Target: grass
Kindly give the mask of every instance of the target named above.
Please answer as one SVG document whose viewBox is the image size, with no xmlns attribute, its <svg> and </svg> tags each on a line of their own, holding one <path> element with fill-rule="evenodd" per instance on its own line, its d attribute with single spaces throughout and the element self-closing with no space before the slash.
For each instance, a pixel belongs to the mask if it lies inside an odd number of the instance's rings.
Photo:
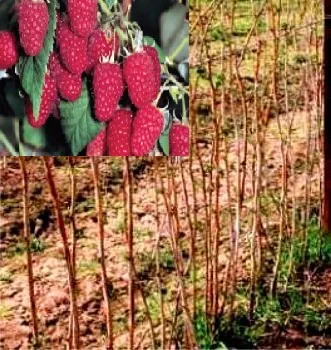
<svg viewBox="0 0 331 350">
<path fill-rule="evenodd" d="M 26 253 L 26 246 L 25 242 L 19 242 L 9 247 L 7 252 L 7 256 L 13 258 L 13 257 L 22 256 Z M 32 253 L 40 253 L 44 252 L 47 247 L 47 244 L 43 241 L 37 238 L 33 237 L 30 243 L 30 248 Z"/>
<path fill-rule="evenodd" d="M 11 307 L 8 305 L 4 303 L 0 303 L 0 320 L 4 320 L 10 317 L 11 317 L 12 313 L 12 307 Z"/>
<path fill-rule="evenodd" d="M 10 283 L 13 281 L 13 275 L 7 268 L 4 268 L 0 269 L 0 280 L 1 282 Z"/>
<path fill-rule="evenodd" d="M 100 266 L 99 262 L 95 260 L 86 261 L 82 260 L 84 261 L 79 261 L 77 269 L 77 272 L 80 277 L 84 277 L 93 276 L 97 275 L 100 271 Z"/>
</svg>

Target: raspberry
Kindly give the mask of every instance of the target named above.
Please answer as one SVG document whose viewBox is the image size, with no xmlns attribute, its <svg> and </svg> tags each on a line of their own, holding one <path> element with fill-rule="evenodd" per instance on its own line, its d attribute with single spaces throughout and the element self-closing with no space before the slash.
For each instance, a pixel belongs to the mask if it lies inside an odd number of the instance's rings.
<svg viewBox="0 0 331 350">
<path fill-rule="evenodd" d="M 53 52 L 50 55 L 48 65 L 48 67 L 50 71 L 51 76 L 54 78 L 57 76 L 61 68 L 61 65 L 59 57 L 57 53 Z"/>
<path fill-rule="evenodd" d="M 79 37 L 71 31 L 66 23 L 61 22 L 58 31 L 58 41 L 60 48 L 60 55 L 63 62 L 69 71 L 74 74 L 82 74 L 85 69 L 86 69 L 88 61 L 87 54 L 87 39 Z"/>
<path fill-rule="evenodd" d="M 105 128 L 100 132 L 99 132 L 91 142 L 87 145 L 86 154 L 88 156 L 102 156 L 105 154 L 106 146 L 106 128 Z"/>
<path fill-rule="evenodd" d="M 18 17 L 20 40 L 21 44 L 27 55 L 31 56 L 35 56 L 39 54 L 42 49 L 48 26 L 49 18 L 48 8 L 44 0 L 21 0 L 18 6 Z"/>
<path fill-rule="evenodd" d="M 29 99 L 26 100 L 25 108 L 25 112 L 27 116 L 30 125 L 35 128 L 39 128 L 43 126 L 51 113 L 57 101 L 57 95 L 56 84 L 55 79 L 51 77 L 51 76 L 48 72 L 45 77 L 45 81 L 42 92 L 40 109 L 38 118 L 33 117 L 33 108 L 31 103 Z"/>
<path fill-rule="evenodd" d="M 136 156 L 141 156 L 145 155 L 152 150 L 162 131 L 163 125 L 163 117 L 160 111 L 155 107 L 151 105 L 148 105 L 139 110 L 138 111 L 133 121 L 133 129 L 131 141 L 131 146 L 132 154 Z"/>
<path fill-rule="evenodd" d="M 68 0 L 68 13 L 70 21 L 70 25 L 73 32 L 77 35 L 83 37 L 88 37 L 92 31 L 96 27 L 97 21 L 97 14 L 98 4 L 97 0 Z"/>
<path fill-rule="evenodd" d="M 55 78 L 58 91 L 60 93 L 61 97 L 67 100 L 72 102 L 78 99 L 81 94 L 82 88 L 82 79 L 80 75 L 75 75 L 71 73 L 64 67 L 62 65 L 57 54 L 55 53 L 50 54 L 49 64 L 51 76 Z"/>
<path fill-rule="evenodd" d="M 124 78 L 127 84 L 128 88 L 129 96 L 131 100 L 136 107 L 141 108 L 147 105 L 153 101 L 155 93 L 155 76 L 154 65 L 152 60 L 150 56 L 145 52 L 136 52 L 129 56 L 128 56 L 124 62 L 123 71 Z"/>
<path fill-rule="evenodd" d="M 19 57 L 18 52 L 18 46 L 17 41 L 14 34 L 12 32 L 8 31 L 0 31 L 0 70 L 10 68 L 17 63 Z"/>
<path fill-rule="evenodd" d="M 131 135 L 132 113 L 127 110 L 118 110 L 114 112 L 114 113 L 109 123 L 107 132 L 107 136 L 108 156 L 131 156 L 131 145 L 130 147 Z"/>
<path fill-rule="evenodd" d="M 189 128 L 190 127 L 179 124 L 175 124 L 171 127 L 169 135 L 169 150 L 170 156 L 189 156 Z"/>
<path fill-rule="evenodd" d="M 99 61 L 102 56 L 111 56 L 115 45 L 115 55 L 119 49 L 119 38 L 116 32 L 113 34 L 111 30 L 104 31 L 100 29 L 96 29 L 92 34 L 89 39 L 88 46 L 88 59 L 89 61 L 87 71 L 89 71 L 94 68 L 94 67 Z"/>
<path fill-rule="evenodd" d="M 105 121 L 109 120 L 116 109 L 119 101 L 122 95 L 124 90 L 124 86 L 121 68 L 118 64 L 106 63 L 100 63 L 95 66 L 93 81 L 93 85 L 95 100 L 95 110 L 96 118 L 100 121 Z"/>
<path fill-rule="evenodd" d="M 144 47 L 144 51 L 149 55 L 152 60 L 154 68 L 155 79 L 154 82 L 154 90 L 153 99 L 154 101 L 157 97 L 160 90 L 161 80 L 161 68 L 157 50 L 154 48 L 150 46 L 145 45 Z"/>
</svg>

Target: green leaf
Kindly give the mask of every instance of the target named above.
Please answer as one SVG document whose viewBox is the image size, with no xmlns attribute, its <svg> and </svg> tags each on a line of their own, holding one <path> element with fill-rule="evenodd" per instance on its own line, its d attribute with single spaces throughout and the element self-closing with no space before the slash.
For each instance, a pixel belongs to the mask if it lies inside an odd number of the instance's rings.
<svg viewBox="0 0 331 350">
<path fill-rule="evenodd" d="M 86 78 L 83 83 L 83 90 L 79 99 L 74 102 L 68 102 L 62 101 L 60 105 L 61 121 L 65 137 L 71 149 L 73 155 L 77 155 L 101 130 L 104 124 L 93 119 L 91 108 L 91 100 L 87 90 Z"/>
<path fill-rule="evenodd" d="M 45 148 L 47 145 L 47 138 L 45 130 L 45 127 L 39 128 L 38 129 L 31 127 L 27 119 L 28 118 L 24 118 L 22 127 L 23 131 L 23 141 L 27 144 L 34 147 L 39 148 Z"/>
<path fill-rule="evenodd" d="M 178 97 L 180 96 L 180 92 L 178 87 L 176 86 L 169 88 L 169 92 L 172 98 L 177 105 L 178 102 Z"/>
<path fill-rule="evenodd" d="M 150 46 L 152 46 L 157 50 L 159 58 L 160 63 L 163 64 L 166 62 L 166 56 L 163 50 L 158 46 L 153 38 L 148 36 L 145 36 L 144 39 L 144 44 Z"/>
<path fill-rule="evenodd" d="M 52 0 L 48 3 L 49 17 L 49 23 L 48 28 L 44 42 L 44 46 L 38 56 L 32 57 L 21 57 L 18 65 L 18 69 L 22 85 L 24 89 L 29 96 L 33 107 L 33 113 L 36 118 L 39 114 L 42 90 L 44 83 L 48 60 L 53 49 L 55 28 L 56 26 L 56 9 L 58 4 L 57 0 Z"/>
<path fill-rule="evenodd" d="M 158 139 L 159 145 L 166 156 L 169 156 L 169 135 L 168 133 L 166 134 L 162 134 L 159 139 L 159 141 Z"/>
<path fill-rule="evenodd" d="M 160 147 L 166 156 L 170 155 L 169 154 L 169 133 L 171 124 L 170 119 L 170 114 L 167 110 L 165 113 L 164 111 L 164 124 L 162 133 L 158 140 L 158 143 Z"/>
</svg>

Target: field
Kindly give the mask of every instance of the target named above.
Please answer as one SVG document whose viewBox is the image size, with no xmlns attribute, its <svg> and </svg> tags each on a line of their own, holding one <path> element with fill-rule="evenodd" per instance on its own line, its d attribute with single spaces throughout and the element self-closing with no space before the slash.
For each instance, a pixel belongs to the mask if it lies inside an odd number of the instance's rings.
<svg viewBox="0 0 331 350">
<path fill-rule="evenodd" d="M 190 11 L 191 41 L 190 112 L 191 134 L 191 156 L 183 159 L 153 158 L 122 158 L 48 157 L 2 158 L 0 175 L 1 210 L 0 215 L 1 258 L 0 273 L 0 347 L 4 349 L 26 349 L 32 346 L 43 349 L 61 349 L 65 347 L 88 349 L 272 349 L 318 349 L 331 348 L 331 235 L 321 230 L 323 143 L 323 81 L 322 59 L 323 37 L 322 6 L 320 1 L 229 0 L 225 1 L 191 1 Z"/>
</svg>

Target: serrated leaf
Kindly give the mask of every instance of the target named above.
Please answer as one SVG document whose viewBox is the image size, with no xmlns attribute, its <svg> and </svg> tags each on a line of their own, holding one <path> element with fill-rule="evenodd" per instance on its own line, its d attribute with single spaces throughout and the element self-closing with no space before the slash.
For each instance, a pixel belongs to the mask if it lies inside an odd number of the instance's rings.
<svg viewBox="0 0 331 350">
<path fill-rule="evenodd" d="M 33 113 L 36 118 L 38 117 L 40 108 L 42 90 L 44 83 L 48 60 L 53 49 L 54 39 L 54 35 L 56 24 L 56 9 L 58 4 L 57 0 L 52 0 L 48 3 L 49 19 L 49 23 L 43 47 L 39 55 L 32 57 L 21 57 L 18 64 L 18 68 L 22 86 L 28 95 L 33 106 Z"/>
<path fill-rule="evenodd" d="M 144 39 L 144 44 L 150 46 L 154 47 L 157 50 L 159 58 L 160 63 L 163 64 L 166 62 L 166 56 L 163 50 L 157 44 L 153 38 L 148 36 L 145 36 Z"/>
<path fill-rule="evenodd" d="M 22 127 L 23 135 L 23 141 L 31 146 L 38 148 L 45 148 L 47 145 L 47 138 L 45 130 L 45 127 L 39 128 L 35 128 L 31 127 L 27 119 L 28 118 L 24 118 Z"/>
<path fill-rule="evenodd" d="M 68 102 L 62 101 L 60 104 L 61 122 L 66 140 L 70 147 L 73 155 L 76 155 L 83 150 L 83 149 L 101 130 L 104 124 L 97 121 L 92 117 L 91 102 L 87 87 L 86 80 L 84 80 L 82 93 L 79 99 L 74 102 Z"/>
<path fill-rule="evenodd" d="M 169 156 L 169 134 L 167 133 L 161 135 L 158 141 L 159 145 L 166 156 Z"/>
</svg>

